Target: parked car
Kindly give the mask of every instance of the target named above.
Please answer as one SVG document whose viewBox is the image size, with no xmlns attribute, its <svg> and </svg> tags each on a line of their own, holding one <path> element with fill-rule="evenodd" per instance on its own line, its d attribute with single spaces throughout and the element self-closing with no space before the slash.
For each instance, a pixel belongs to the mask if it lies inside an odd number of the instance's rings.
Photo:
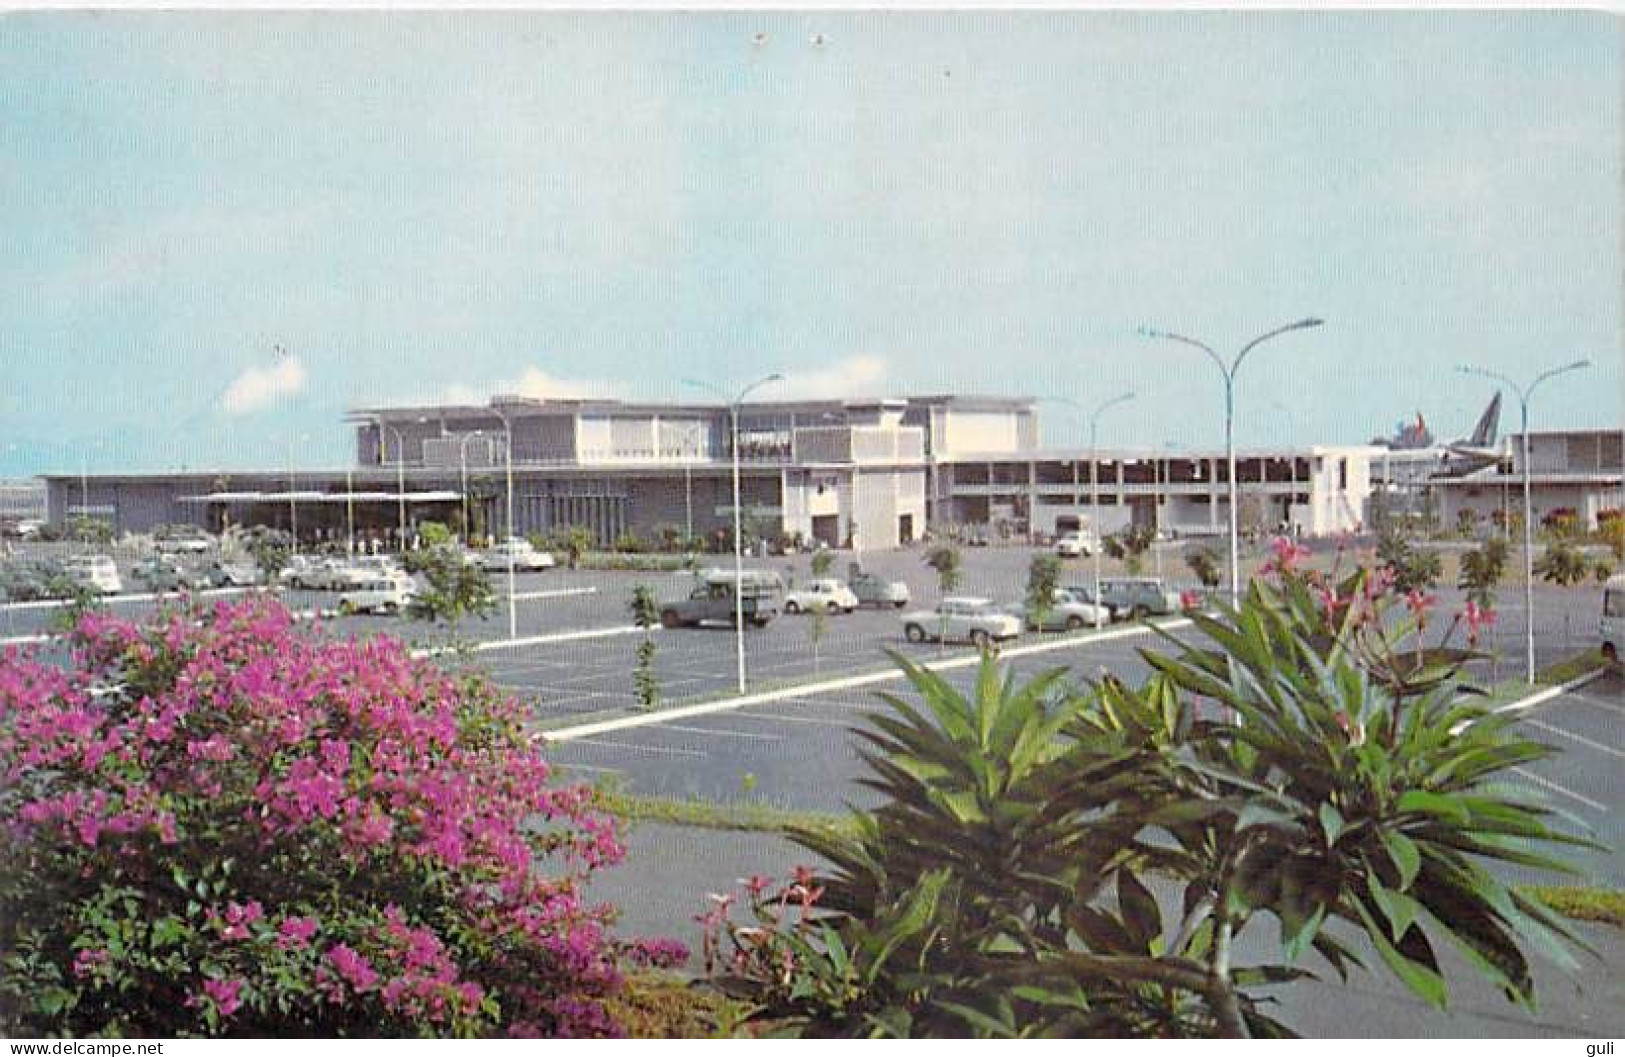
<svg viewBox="0 0 1625 1057">
<path fill-rule="evenodd" d="M 1063 585 L 1059 590 L 1063 590 L 1083 604 L 1093 605 L 1097 602 L 1092 585 L 1088 584 Z M 1121 619 L 1123 615 L 1114 607 L 1108 598 L 1099 602 L 1106 612 L 1106 618 L 1108 622 Z"/>
<path fill-rule="evenodd" d="M 48 571 L 36 565 L 16 563 L 0 568 L 0 594 L 9 602 L 42 600 L 50 596 L 51 588 Z"/>
<path fill-rule="evenodd" d="M 1074 530 L 1063 535 L 1055 543 L 1054 550 L 1057 555 L 1064 558 L 1070 558 L 1091 557 L 1099 542 L 1092 536 L 1086 536 Z"/>
<path fill-rule="evenodd" d="M 1022 618 L 1027 629 L 1041 631 L 1064 630 L 1070 631 L 1110 623 L 1113 617 L 1107 607 L 1094 605 L 1083 596 L 1065 588 L 1057 588 L 1053 593 L 1051 606 L 1044 616 L 1041 626 L 1031 606 L 1023 602 L 1011 608 L 1014 614 Z"/>
<path fill-rule="evenodd" d="M 325 569 L 315 575 L 315 579 L 323 589 L 345 591 L 358 588 L 362 585 L 385 579 L 410 578 L 394 557 L 386 555 L 364 555 L 349 558 L 331 559 Z"/>
<path fill-rule="evenodd" d="M 398 576 L 379 577 L 361 582 L 346 589 L 340 598 L 338 608 L 341 613 L 371 613 L 392 614 L 402 611 L 410 604 L 417 594 L 416 583 L 404 573 Z"/>
<path fill-rule="evenodd" d="M 556 563 L 552 553 L 538 550 L 527 540 L 519 538 L 509 538 L 475 554 L 475 561 L 488 572 L 506 572 L 511 559 L 513 570 L 527 572 L 548 570 L 554 568 Z"/>
<path fill-rule="evenodd" d="M 966 641 L 979 645 L 1014 638 L 1022 631 L 1022 619 L 1000 609 L 986 598 L 951 597 L 943 599 L 934 609 L 910 611 L 900 617 L 906 639 L 915 643 L 942 639 L 945 631 L 947 640 Z"/>
<path fill-rule="evenodd" d="M 806 611 L 822 611 L 830 613 L 852 613 L 858 606 L 858 598 L 848 587 L 836 579 L 813 579 L 800 586 L 786 591 L 783 602 L 783 612 L 788 615 Z"/>
<path fill-rule="evenodd" d="M 731 571 L 711 570 L 701 575 L 700 580 L 686 599 L 664 603 L 661 608 L 662 627 L 673 628 L 719 622 L 732 625 L 741 611 L 745 622 L 758 627 L 766 626 L 778 613 L 778 594 L 783 584 L 775 573 L 745 569 L 743 576 L 737 580 Z M 741 585 L 736 603 L 735 594 L 736 582 Z"/>
<path fill-rule="evenodd" d="M 1619 663 L 1622 643 L 1625 643 L 1625 573 L 1611 577 L 1606 583 L 1603 596 L 1603 607 L 1599 630 L 1601 639 L 1601 648 L 1604 655 L 1610 662 Z"/>
<path fill-rule="evenodd" d="M 1153 615 L 1165 615 L 1182 612 L 1180 593 L 1168 589 L 1162 580 L 1156 578 L 1134 577 L 1115 577 L 1101 579 L 1101 600 L 1110 607 L 1115 615 L 1122 619 L 1136 619 Z"/>
<path fill-rule="evenodd" d="M 146 561 L 137 564 L 131 571 L 132 577 L 149 590 L 156 593 L 200 590 L 214 585 L 206 573 L 187 567 L 168 554 L 161 553 Z"/>
<path fill-rule="evenodd" d="M 278 574 L 278 582 L 287 587 L 305 590 L 326 590 L 332 576 L 332 560 L 308 555 L 295 555 L 290 557 Z"/>
<path fill-rule="evenodd" d="M 68 577 L 83 587 L 102 594 L 118 594 L 122 589 L 122 584 L 115 563 L 111 557 L 103 555 L 75 555 L 65 561 L 64 570 Z"/>
<path fill-rule="evenodd" d="M 906 583 L 899 581 L 889 581 L 873 574 L 858 572 L 849 577 L 847 585 L 860 605 L 888 606 L 901 609 L 906 606 L 910 600 L 910 592 Z"/>
<path fill-rule="evenodd" d="M 199 554 L 206 553 L 212 545 L 212 541 L 208 535 L 200 529 L 189 526 L 173 526 L 158 530 L 154 543 L 155 549 L 159 554 Z"/>
<path fill-rule="evenodd" d="M 259 571 L 252 562 L 236 560 L 219 559 L 213 562 L 206 568 L 205 573 L 211 587 L 247 587 L 256 585 L 259 581 Z"/>
</svg>

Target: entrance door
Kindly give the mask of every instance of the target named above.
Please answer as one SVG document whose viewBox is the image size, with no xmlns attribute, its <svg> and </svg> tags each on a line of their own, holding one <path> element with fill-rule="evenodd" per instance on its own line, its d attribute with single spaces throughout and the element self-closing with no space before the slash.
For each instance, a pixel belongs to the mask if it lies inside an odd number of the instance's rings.
<svg viewBox="0 0 1625 1057">
<path fill-rule="evenodd" d="M 811 519 L 812 535 L 815 541 L 820 541 L 832 548 L 840 547 L 839 532 L 839 515 L 831 515 L 814 515 Z"/>
<path fill-rule="evenodd" d="M 913 543 L 913 519 L 911 514 L 899 515 L 898 530 L 900 544 L 905 545 Z"/>
</svg>

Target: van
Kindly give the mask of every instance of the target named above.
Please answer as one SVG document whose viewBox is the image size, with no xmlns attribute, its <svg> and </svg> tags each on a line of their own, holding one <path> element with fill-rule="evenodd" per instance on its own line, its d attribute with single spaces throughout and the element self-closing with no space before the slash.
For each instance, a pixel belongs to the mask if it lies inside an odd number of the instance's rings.
<svg viewBox="0 0 1625 1057">
<path fill-rule="evenodd" d="M 1117 619 L 1138 619 L 1146 616 L 1174 614 L 1182 610 L 1179 594 L 1168 589 L 1161 579 L 1140 577 L 1113 577 L 1100 580 L 1101 600 Z"/>
<path fill-rule="evenodd" d="M 1606 583 L 1603 595 L 1603 610 L 1600 624 L 1601 650 L 1611 663 L 1619 663 L 1622 638 L 1625 639 L 1625 573 L 1611 577 Z"/>
</svg>

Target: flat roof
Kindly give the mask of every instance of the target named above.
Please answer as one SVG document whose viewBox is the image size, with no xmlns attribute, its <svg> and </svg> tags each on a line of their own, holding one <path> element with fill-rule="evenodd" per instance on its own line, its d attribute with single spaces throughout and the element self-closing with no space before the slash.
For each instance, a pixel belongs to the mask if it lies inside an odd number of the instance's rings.
<svg viewBox="0 0 1625 1057">
<path fill-rule="evenodd" d="M 623 412 L 639 414 L 672 413 L 720 413 L 728 410 L 728 404 L 719 400 L 629 401 L 612 398 L 533 398 L 498 395 L 485 405 L 462 404 L 353 408 L 345 416 L 359 425 L 376 416 L 395 421 L 404 418 L 475 417 L 496 418 L 498 410 L 515 415 L 540 415 Z M 994 410 L 1019 411 L 1031 409 L 1037 402 L 1036 397 L 958 394 L 918 396 L 875 396 L 776 400 L 755 399 L 744 402 L 743 408 L 791 412 L 795 411 L 864 410 L 878 408 L 902 410 L 914 406 L 944 406 L 959 410 Z"/>
</svg>

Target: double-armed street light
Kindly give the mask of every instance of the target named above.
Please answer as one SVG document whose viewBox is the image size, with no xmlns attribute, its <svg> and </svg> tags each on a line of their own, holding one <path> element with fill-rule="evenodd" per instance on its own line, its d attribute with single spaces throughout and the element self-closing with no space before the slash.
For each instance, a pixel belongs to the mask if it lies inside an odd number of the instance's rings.
<svg viewBox="0 0 1625 1057">
<path fill-rule="evenodd" d="M 1521 414 L 1521 450 L 1523 502 L 1526 672 L 1527 682 L 1532 685 L 1535 681 L 1533 614 L 1532 503 L 1529 422 L 1529 404 L 1535 390 L 1544 382 L 1554 377 L 1592 366 L 1589 360 L 1584 359 L 1550 369 L 1537 376 L 1526 386 L 1521 387 L 1508 376 L 1478 366 L 1462 365 L 1457 367 L 1458 372 L 1483 376 L 1509 386 L 1519 398 Z"/>
<path fill-rule="evenodd" d="M 1229 364 L 1213 349 L 1201 341 L 1168 331 L 1143 326 L 1139 331 L 1145 337 L 1178 342 L 1202 350 L 1220 370 L 1224 380 L 1225 408 L 1225 435 L 1228 476 L 1230 599 L 1232 606 L 1240 605 L 1238 502 L 1237 473 L 1234 440 L 1234 385 L 1235 377 L 1249 353 L 1264 342 L 1288 332 L 1322 326 L 1324 321 L 1318 318 L 1310 317 L 1274 329 L 1255 338 L 1242 347 Z"/>
<path fill-rule="evenodd" d="M 725 390 L 706 382 L 693 379 L 684 379 L 684 384 L 708 391 L 722 398 L 729 406 L 731 422 L 734 569 L 735 573 L 734 586 L 737 677 L 737 691 L 743 695 L 746 690 L 746 669 L 744 653 L 741 488 L 739 421 L 741 404 L 751 392 L 767 384 L 784 380 L 782 374 L 773 373 L 754 381 L 731 396 Z"/>
</svg>

